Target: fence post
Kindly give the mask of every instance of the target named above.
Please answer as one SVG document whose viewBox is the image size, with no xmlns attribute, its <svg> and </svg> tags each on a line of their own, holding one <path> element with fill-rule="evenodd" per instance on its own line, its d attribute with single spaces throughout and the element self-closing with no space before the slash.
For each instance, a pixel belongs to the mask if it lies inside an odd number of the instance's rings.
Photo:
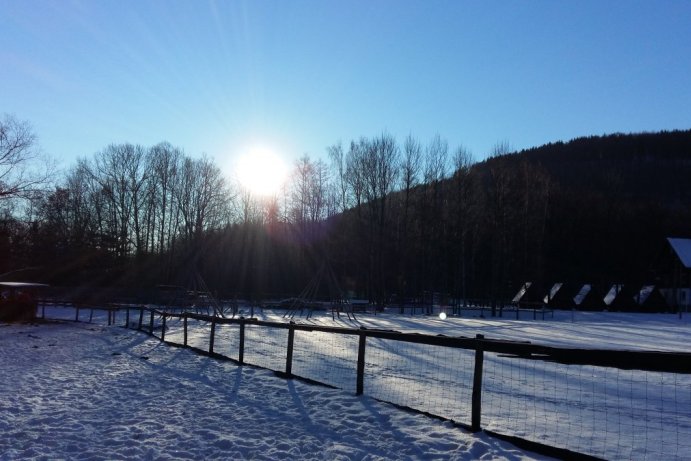
<svg viewBox="0 0 691 461">
<path fill-rule="evenodd" d="M 149 334 L 152 335 L 153 335 L 154 325 L 154 310 L 152 309 L 151 308 L 150 313 L 149 330 Z"/>
<path fill-rule="evenodd" d="M 126 319 L 125 326 L 127 328 L 129 328 L 130 320 L 130 308 L 128 305 L 126 308 L 126 316 L 125 321 Z"/>
<path fill-rule="evenodd" d="M 160 340 L 163 341 L 161 342 L 165 341 L 166 320 L 166 314 L 165 311 L 162 315 L 162 328 Z"/>
<path fill-rule="evenodd" d="M 359 335 L 359 345 L 358 349 L 357 372 L 356 395 L 362 395 L 364 391 L 364 378 L 365 362 L 366 340 L 366 335 L 363 331 Z"/>
<path fill-rule="evenodd" d="M 481 411 L 482 389 L 483 361 L 484 363 L 484 352 L 481 340 L 484 339 L 484 335 L 478 334 L 476 337 L 477 340 L 476 345 L 475 361 L 473 382 L 472 401 L 472 412 L 471 429 L 473 432 L 477 432 L 481 430 Z"/>
<path fill-rule="evenodd" d="M 45 303 L 43 303 L 41 307 L 42 311 L 42 319 L 46 320 L 45 319 Z"/>
<path fill-rule="evenodd" d="M 139 315 L 138 330 L 140 330 L 142 329 L 143 321 L 143 316 L 144 308 L 145 307 L 141 306 L 139 308 Z"/>
<path fill-rule="evenodd" d="M 213 354 L 214 350 L 215 331 L 216 327 L 215 316 L 213 316 L 211 322 L 211 326 L 209 342 L 209 355 Z"/>
<path fill-rule="evenodd" d="M 239 350 L 239 356 L 238 360 L 240 364 L 244 364 L 244 360 L 245 332 L 245 321 L 243 317 L 241 317 L 240 320 L 240 327 Z"/>
<path fill-rule="evenodd" d="M 186 346 L 188 345 L 188 318 L 186 314 L 184 314 L 183 320 L 184 332 L 183 345 Z"/>
<path fill-rule="evenodd" d="M 291 321 L 288 332 L 288 340 L 286 360 L 286 375 L 290 378 L 292 375 L 292 363 L 294 343 L 295 330 L 293 326 L 294 322 Z"/>
<path fill-rule="evenodd" d="M 78 305 L 75 305 L 76 311 L 75 322 L 78 322 L 79 320 L 79 310 L 80 310 Z"/>
</svg>

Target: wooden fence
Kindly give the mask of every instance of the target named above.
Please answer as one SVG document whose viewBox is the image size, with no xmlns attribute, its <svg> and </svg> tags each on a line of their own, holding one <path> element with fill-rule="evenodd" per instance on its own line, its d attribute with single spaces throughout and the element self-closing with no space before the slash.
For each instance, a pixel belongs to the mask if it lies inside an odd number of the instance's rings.
<svg viewBox="0 0 691 461">
<path fill-rule="evenodd" d="M 315 332 L 357 338 L 357 357 L 354 370 L 355 390 L 357 395 L 365 394 L 365 375 L 368 341 L 375 339 L 468 351 L 474 355 L 473 365 L 470 424 L 454 421 L 458 425 L 474 431 L 483 430 L 482 417 L 483 413 L 482 402 L 485 353 L 491 353 L 503 358 L 532 362 L 547 362 L 557 364 L 600 367 L 687 375 L 691 374 L 691 353 L 681 352 L 630 351 L 601 349 L 578 349 L 546 346 L 522 342 L 488 339 L 479 334 L 475 338 L 404 333 L 377 329 L 332 327 L 306 324 L 270 322 L 251 318 L 223 318 L 186 312 L 174 313 L 141 306 L 112 306 L 102 309 L 107 312 L 108 324 L 117 325 L 115 317 L 117 313 L 126 327 L 139 329 L 169 344 L 166 334 L 169 322 L 176 320 L 182 323 L 182 344 L 170 343 L 193 348 L 198 352 L 214 357 L 221 357 L 232 360 L 242 365 L 246 363 L 246 328 L 251 327 L 261 327 L 286 331 L 285 346 L 285 363 L 281 370 L 272 370 L 283 377 L 304 379 L 311 382 L 320 382 L 319 378 L 295 375 L 293 364 L 296 332 Z M 569 448 L 559 447 L 558 443 L 544 444 L 538 441 L 494 431 L 485 431 L 528 449 L 563 458 L 594 458 L 592 454 L 573 451 Z M 236 359 L 216 351 L 216 334 L 218 327 L 224 325 L 234 325 L 238 328 Z M 208 348 L 200 349 L 189 344 L 189 321 L 204 322 L 208 327 Z M 74 306 L 76 311 L 74 320 L 80 320 L 80 311 L 89 310 L 89 322 L 93 317 L 94 307 Z M 684 445 L 681 451 L 683 460 L 688 445 Z"/>
</svg>

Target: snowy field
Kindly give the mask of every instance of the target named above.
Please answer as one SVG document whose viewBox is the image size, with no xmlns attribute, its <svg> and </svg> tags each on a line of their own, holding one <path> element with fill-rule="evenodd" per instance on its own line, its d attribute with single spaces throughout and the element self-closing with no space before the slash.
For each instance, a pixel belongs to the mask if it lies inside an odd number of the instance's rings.
<svg viewBox="0 0 691 461">
<path fill-rule="evenodd" d="M 86 428 L 67 437 L 42 434 L 61 430 L 66 416 L 52 417 L 44 413 L 45 404 L 36 406 L 41 424 L 34 424 L 23 415 L 42 394 L 28 390 L 23 409 L 10 404 L 0 424 L 15 420 L 22 422 L 19 436 L 32 441 L 51 440 L 40 453 L 87 453 L 86 459 L 96 456 L 93 446 L 111 445 L 104 457 L 174 457 L 364 459 L 519 459 L 535 457 L 483 435 L 473 436 L 453 426 L 378 403 L 374 397 L 469 424 L 474 352 L 391 341 L 368 339 L 364 397 L 354 397 L 357 337 L 296 331 L 293 373 L 344 389 L 331 390 L 276 378 L 272 373 L 197 356 L 188 351 L 163 345 L 155 339 L 117 327 L 103 327 L 106 318 L 94 319 L 100 326 L 80 324 L 1 327 L 0 334 L 2 364 L 18 362 L 12 377 L 39 366 L 53 368 L 56 375 L 71 373 L 65 363 L 94 367 L 72 376 L 72 397 L 79 400 L 69 408 L 81 408 L 109 416 L 88 425 L 75 410 L 72 426 Z M 483 389 L 482 428 L 609 459 L 691 459 L 691 380 L 688 376 L 518 360 L 486 353 Z M 673 315 L 557 312 L 545 321 L 478 318 L 475 311 L 442 320 L 436 316 L 358 315 L 357 322 L 320 313 L 310 319 L 295 317 L 297 323 L 328 326 L 363 327 L 442 335 L 516 340 L 554 346 L 690 352 L 691 322 Z M 287 331 L 248 325 L 245 340 L 245 362 L 280 371 L 284 370 Z M 214 350 L 237 360 L 238 326 L 217 327 Z M 53 366 L 56 358 L 39 361 L 24 356 L 26 350 L 56 348 L 58 343 L 67 345 L 74 355 Z M 190 321 L 189 345 L 206 350 L 209 344 L 209 324 Z M 2 441 L 0 458 L 24 458 L 28 446 Z M 182 323 L 168 320 L 165 340 L 182 343 Z M 79 384 L 81 379 L 114 376 L 102 392 L 92 393 L 93 384 Z M 255 311 L 261 320 L 283 321 L 282 312 Z M 75 318 L 71 308 L 47 312 L 47 317 Z M 246 415 L 239 421 L 222 408 L 251 402 L 251 408 L 228 410 L 235 415 Z M 177 439 L 194 440 L 196 449 L 182 449 Z M 120 428 L 122 419 L 137 430 L 134 435 Z M 4 389 L 26 389 L 26 384 L 3 383 Z M 206 436 L 194 436 L 196 425 L 206 425 Z M 51 385 L 45 380 L 35 379 L 33 388 Z M 254 433 L 265 429 L 276 441 Z M 92 439 L 79 439 L 79 433 L 95 434 Z M 264 401 L 267 414 L 254 405 Z M 65 398 L 62 386 L 53 390 Z M 122 312 L 116 324 L 125 324 Z M 325 446 L 343 447 L 327 452 Z M 350 434 L 343 440 L 335 438 L 341 434 Z"/>
<path fill-rule="evenodd" d="M 65 322 L 36 325 L 0 325 L 0 434 L 0 460 L 47 459 L 150 459 L 264 459 L 372 460 L 383 459 L 503 459 L 516 460 L 545 458 L 521 450 L 483 434 L 469 434 L 447 423 L 400 410 L 367 397 L 356 397 L 351 393 L 279 378 L 271 372 L 208 358 L 184 349 L 168 346 L 140 332 L 94 324 Z"/>
</svg>

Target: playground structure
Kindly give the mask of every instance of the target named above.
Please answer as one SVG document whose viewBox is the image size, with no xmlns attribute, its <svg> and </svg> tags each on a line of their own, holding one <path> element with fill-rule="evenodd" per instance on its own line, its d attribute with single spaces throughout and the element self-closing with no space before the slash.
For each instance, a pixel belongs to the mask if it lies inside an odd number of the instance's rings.
<svg viewBox="0 0 691 461">
<path fill-rule="evenodd" d="M 284 300 L 277 306 L 287 309 L 282 318 L 293 319 L 297 316 L 302 317 L 304 314 L 306 319 L 310 319 L 315 310 L 330 310 L 332 315 L 332 319 L 341 318 L 341 314 L 345 314 L 350 321 L 357 320 L 355 316 L 355 303 L 351 303 L 344 295 L 338 283 L 337 278 L 331 267 L 324 261 L 316 272 L 314 276 L 303 290 L 298 297 Z M 326 282 L 329 299 L 328 301 L 318 301 L 321 287 Z"/>
</svg>

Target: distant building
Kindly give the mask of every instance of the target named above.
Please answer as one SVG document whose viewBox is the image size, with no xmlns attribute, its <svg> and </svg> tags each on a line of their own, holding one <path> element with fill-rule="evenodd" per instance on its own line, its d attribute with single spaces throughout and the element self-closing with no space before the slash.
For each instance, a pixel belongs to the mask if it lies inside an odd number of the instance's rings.
<svg viewBox="0 0 691 461">
<path fill-rule="evenodd" d="M 573 298 L 573 303 L 576 309 L 588 311 L 600 311 L 605 309 L 606 305 L 604 302 L 600 291 L 590 284 L 584 284 L 578 291 Z"/>
<path fill-rule="evenodd" d="M 666 288 L 661 291 L 665 298 L 669 306 L 679 312 L 688 312 L 691 305 L 691 239 L 679 238 L 668 238 L 669 252 L 671 261 L 670 266 L 669 282 Z"/>
<path fill-rule="evenodd" d="M 647 285 L 642 287 L 640 291 L 636 294 L 634 298 L 641 312 L 663 312 L 668 310 L 669 306 L 659 289 L 654 285 Z"/>
<path fill-rule="evenodd" d="M 632 288 L 627 285 L 621 284 L 613 284 L 603 299 L 607 309 L 611 311 L 625 311 L 630 312 L 639 310 L 638 305 L 634 298 L 635 293 Z"/>
<path fill-rule="evenodd" d="M 531 282 L 526 282 L 521 285 L 521 287 L 512 300 L 512 303 L 521 308 L 530 308 L 541 307 L 544 305 L 543 298 L 543 294 L 539 292 L 538 288 Z"/>
<path fill-rule="evenodd" d="M 646 285 L 638 290 L 634 290 L 630 285 L 614 284 L 605 296 L 603 300 L 608 310 L 615 311 L 638 312 L 664 312 L 668 310 L 669 306 L 659 289 L 654 285 Z"/>
<path fill-rule="evenodd" d="M 559 282 L 554 284 L 544 298 L 543 302 L 551 308 L 560 309 L 571 309 L 575 307 L 574 298 L 574 287 L 568 284 L 561 282 Z"/>
</svg>

